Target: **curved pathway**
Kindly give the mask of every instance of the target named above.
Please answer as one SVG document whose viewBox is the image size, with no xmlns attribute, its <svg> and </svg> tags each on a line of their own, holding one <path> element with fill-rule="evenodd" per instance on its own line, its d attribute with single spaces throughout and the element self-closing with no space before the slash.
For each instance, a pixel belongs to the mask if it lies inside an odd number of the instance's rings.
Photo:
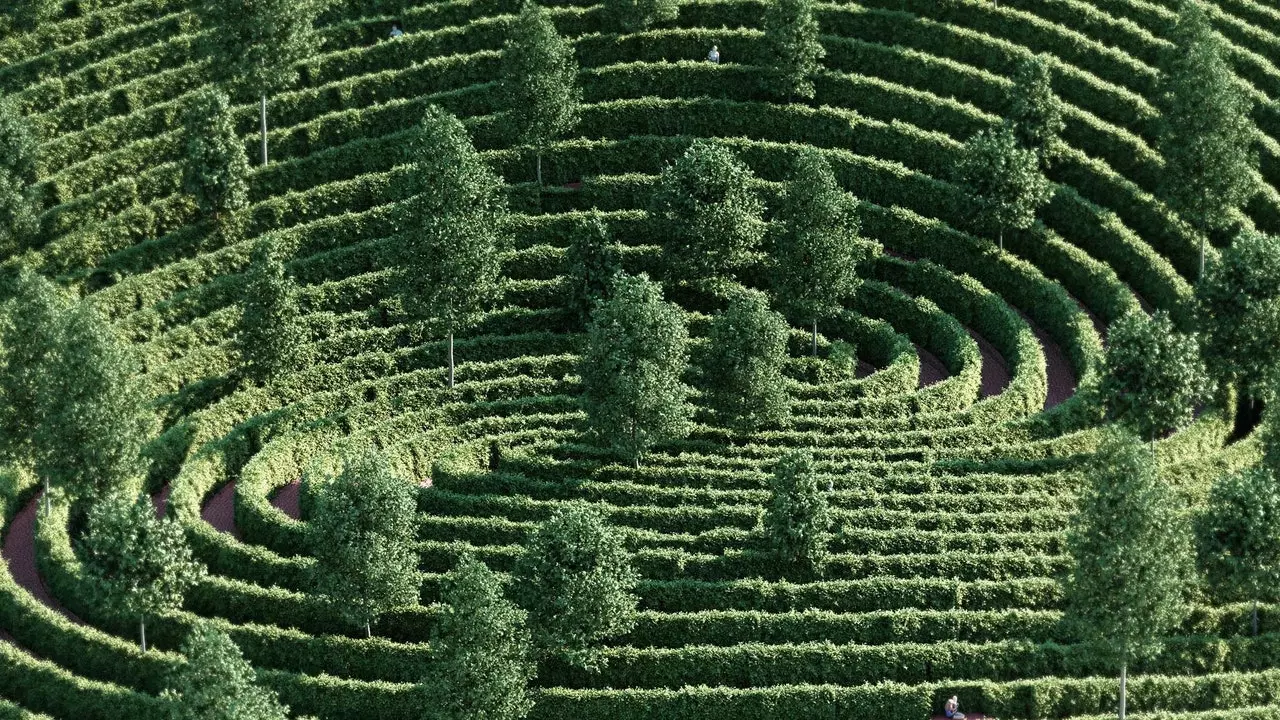
<svg viewBox="0 0 1280 720">
<path fill-rule="evenodd" d="M 286 515 L 295 520 L 300 520 L 300 481 L 295 480 L 277 490 L 270 499 L 271 504 Z"/>
<path fill-rule="evenodd" d="M 984 398 L 998 395 L 1004 391 L 1011 381 L 1011 375 L 1007 362 L 998 349 L 982 336 L 966 326 L 966 331 L 977 344 L 981 355 L 981 381 L 980 396 Z"/>
<path fill-rule="evenodd" d="M 84 624 L 81 620 L 61 606 L 48 591 L 39 573 L 35 549 L 36 517 L 40 507 L 42 491 L 36 494 L 16 515 L 10 525 L 4 542 L 2 555 L 16 583 L 45 605 L 57 611 L 72 621 L 80 624 Z"/>
<path fill-rule="evenodd" d="M 242 538 L 235 524 L 235 514 L 234 505 L 236 484 L 234 480 L 226 483 L 204 506 L 201 511 L 201 516 L 203 520 L 218 530 L 230 534 L 237 539 Z"/>
<path fill-rule="evenodd" d="M 948 378 L 949 374 L 945 366 L 940 359 L 919 345 L 914 345 L 920 360 L 919 389 L 929 386 Z"/>
</svg>

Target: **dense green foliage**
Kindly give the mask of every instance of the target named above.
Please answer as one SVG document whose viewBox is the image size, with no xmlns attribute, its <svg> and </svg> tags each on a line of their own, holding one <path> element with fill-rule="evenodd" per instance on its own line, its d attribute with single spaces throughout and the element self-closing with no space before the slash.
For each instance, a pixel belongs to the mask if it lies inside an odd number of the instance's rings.
<svg viewBox="0 0 1280 720">
<path fill-rule="evenodd" d="M 820 61 L 827 53 L 819 41 L 819 24 L 815 14 L 815 0 L 776 0 L 766 6 L 763 25 L 771 72 L 768 77 L 773 91 L 789 100 L 794 97 L 811 98 L 816 94 L 813 78 L 821 68 Z"/>
<path fill-rule="evenodd" d="M 1222 599 L 1232 601 L 1254 601 L 1252 631 L 1257 634 L 1256 602 L 1280 602 L 1280 484 L 1272 471 L 1261 468 L 1254 468 L 1220 478 L 1214 484 L 1205 509 L 1198 519 L 1199 559 L 1206 572 L 1209 590 Z"/>
<path fill-rule="evenodd" d="M 749 433 L 781 422 L 787 417 L 789 410 L 783 366 L 787 356 L 786 346 L 789 329 L 783 317 L 770 309 L 767 297 L 759 291 L 745 290 L 731 298 L 727 308 L 713 318 L 708 336 L 707 356 L 702 368 L 705 402 L 723 424 L 741 433 Z"/>
<path fill-rule="evenodd" d="M 319 38 L 314 29 L 314 18 L 323 6 L 322 0 L 197 0 L 192 7 L 205 33 L 201 37 L 202 51 L 211 60 L 210 69 L 216 79 L 257 96 L 264 96 L 287 88 L 297 81 L 296 64 L 310 56 L 318 48 Z"/>
<path fill-rule="evenodd" d="M 794 451 L 782 457 L 773 470 L 769 484 L 769 501 L 765 509 L 763 522 L 765 535 L 778 560 L 791 569 L 809 573 L 820 572 L 827 554 L 831 514 L 824 488 L 820 488 L 811 451 Z"/>
<path fill-rule="evenodd" d="M 465 555 L 451 576 L 442 594 L 445 607 L 432 643 L 435 666 L 430 677 L 424 678 L 433 689 L 432 698 L 435 710 L 440 717 L 459 720 L 482 717 L 498 720 L 516 720 L 527 716 L 533 704 L 525 689 L 534 672 L 526 613 L 504 598 L 499 578 L 482 563 Z"/>
<path fill-rule="evenodd" d="M 688 332 L 680 308 L 663 300 L 661 286 L 644 276 L 620 276 L 614 280 L 611 298 L 595 307 L 588 330 L 587 347 L 580 368 L 583 385 L 583 401 L 591 428 L 608 444 L 638 465 L 645 452 L 656 443 L 683 438 L 691 431 L 692 407 L 688 400 L 692 390 L 682 380 L 688 365 Z"/>
<path fill-rule="evenodd" d="M 957 178 L 972 195 L 977 222 L 987 230 L 998 233 L 1000 246 L 1003 250 L 1003 234 L 1006 229 L 1028 229 L 1034 223 L 1037 211 L 1052 199 L 1053 189 L 1040 169 L 1040 156 L 1035 150 L 1022 147 L 1013 128 L 1006 125 L 995 130 L 981 132 L 966 141 L 957 165 Z"/>
<path fill-rule="evenodd" d="M 0 313 L 0 447 L 7 462 L 33 467 L 37 457 L 36 437 L 38 428 L 43 427 L 54 402 L 44 392 L 51 387 L 51 381 L 47 376 L 59 347 L 59 332 L 70 302 L 53 283 L 24 267 L 14 279 L 10 296 Z"/>
<path fill-rule="evenodd" d="M 576 224 L 571 235 L 566 253 L 564 274 L 567 282 L 566 308 L 583 327 L 589 322 L 592 310 L 596 303 L 609 298 L 609 288 L 614 276 L 622 271 L 616 245 L 607 226 L 598 211 L 590 214 Z"/>
<path fill-rule="evenodd" d="M 275 692 L 258 686 L 253 668 L 244 658 L 240 650 L 227 634 L 209 625 L 201 624 L 195 627 L 183 642 L 181 651 L 188 661 L 174 672 L 165 696 L 173 705 L 172 720 L 286 720 L 289 708 L 280 704 Z"/>
<path fill-rule="evenodd" d="M 1012 103 L 1008 117 L 1020 145 L 1035 152 L 1040 162 L 1041 170 L 1048 169 L 1063 150 L 1061 135 L 1065 127 L 1061 102 L 1053 92 L 1048 60 L 1043 56 L 1037 55 L 1026 60 L 1019 66 L 1012 92 Z"/>
<path fill-rule="evenodd" d="M 10 254 L 25 246 L 38 229 L 36 194 L 31 184 L 35 178 L 35 168 L 38 150 L 36 133 L 13 99 L 0 95 L 0 249 Z"/>
<path fill-rule="evenodd" d="M 663 169 L 649 208 L 657 237 L 664 238 L 664 254 L 674 276 L 690 282 L 732 274 L 751 261 L 766 232 L 762 217 L 764 206 L 757 194 L 753 173 L 728 148 L 718 143 L 698 140 L 673 164 Z"/>
<path fill-rule="evenodd" d="M 603 663 L 601 646 L 604 641 L 627 632 L 634 628 L 637 598 L 633 592 L 639 577 L 631 566 L 630 556 L 617 530 L 609 526 L 599 510 L 585 505 L 572 505 L 543 522 L 530 538 L 516 566 L 514 593 L 520 605 L 528 611 L 534 647 L 542 654 L 585 669 L 596 669 Z"/>
<path fill-rule="evenodd" d="M 548 12 L 530 0 L 525 0 L 519 15 L 513 23 L 503 53 L 503 70 L 502 89 L 506 102 L 512 137 L 519 142 L 532 146 L 538 153 L 537 166 L 538 181 L 541 185 L 541 154 L 548 144 L 575 127 L 578 121 L 581 90 L 577 83 L 578 66 L 573 56 L 573 45 L 558 34 Z"/>
<path fill-rule="evenodd" d="M 1217 262 L 1210 264 L 1196 290 L 1198 305 L 1198 325 L 1203 341 L 1205 361 L 1219 382 L 1239 384 L 1244 393 L 1258 399 L 1265 394 L 1266 385 L 1280 366 L 1280 237 L 1245 231 L 1240 234 Z"/>
<path fill-rule="evenodd" d="M 317 559 L 316 591 L 329 599 L 348 622 L 364 626 L 370 636 L 372 623 L 389 610 L 414 603 L 419 596 L 418 557 L 413 545 L 416 529 L 413 487 L 393 473 L 385 457 L 372 449 L 347 455 L 343 471 L 323 486 L 309 529 L 313 539 L 313 556 Z"/>
<path fill-rule="evenodd" d="M 241 209 L 248 203 L 248 187 L 247 183 L 248 163 L 242 144 L 236 133 L 227 95 L 215 89 L 206 89 L 195 96 L 190 102 L 184 119 L 185 135 L 185 151 L 183 171 L 183 185 L 186 192 L 192 195 L 203 212 L 212 215 L 216 221 L 224 213 Z"/>
<path fill-rule="evenodd" d="M 630 32 L 642 31 L 655 24 L 672 21 L 677 17 L 679 10 L 679 0 L 604 0 L 601 4 L 610 21 L 622 30 Z"/>
<path fill-rule="evenodd" d="M 240 318 L 235 340 L 243 371 L 246 377 L 262 385 L 286 377 L 303 367 L 309 355 L 307 330 L 302 324 L 296 284 L 286 273 L 277 242 L 272 236 L 265 236 L 257 242 L 241 299 Z"/>
<path fill-rule="evenodd" d="M 88 595 L 106 612 L 118 616 L 138 619 L 141 624 L 141 649 L 146 650 L 146 619 L 181 608 L 186 593 L 205 575 L 205 568 L 194 559 L 181 527 L 171 518 L 157 518 L 151 499 L 144 494 L 135 496 L 125 492 L 113 492 L 94 500 L 87 511 L 86 530 L 78 552 L 84 561 Z"/>
<path fill-rule="evenodd" d="M 1108 417 L 1123 424 L 1142 439 L 1150 441 L 1187 426 L 1192 422 L 1197 404 L 1207 400 L 1212 386 L 1203 362 L 1196 337 L 1178 332 L 1165 312 L 1158 312 L 1152 317 L 1136 310 L 1115 322 L 1110 329 L 1108 348 L 1098 393 Z"/>
</svg>

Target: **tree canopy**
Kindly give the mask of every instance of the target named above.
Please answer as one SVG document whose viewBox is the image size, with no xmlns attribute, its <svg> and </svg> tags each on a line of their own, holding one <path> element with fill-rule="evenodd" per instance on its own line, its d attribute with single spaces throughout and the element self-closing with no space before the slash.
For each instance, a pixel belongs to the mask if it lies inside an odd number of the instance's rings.
<svg viewBox="0 0 1280 720">
<path fill-rule="evenodd" d="M 4 10 L 18 27 L 28 30 L 33 30 L 39 27 L 41 23 L 57 20 L 64 12 L 64 2 L 60 0 L 8 0 L 11 4 Z"/>
<path fill-rule="evenodd" d="M 229 636 L 209 623 L 198 623 L 183 641 L 180 650 L 188 662 L 176 666 L 169 680 L 168 687 L 162 696 L 170 702 L 169 719 L 174 720 L 287 720 L 289 708 L 281 704 L 275 691 L 258 685 L 255 671 Z"/>
<path fill-rule="evenodd" d="M 1161 193 L 1174 209 L 1203 235 L 1232 225 L 1232 211 L 1240 207 L 1258 191 L 1254 176 L 1258 164 L 1250 97 L 1238 86 L 1220 37 L 1216 34 L 1202 4 L 1196 0 L 1182 0 L 1177 21 L 1169 38 L 1172 44 L 1163 64 L 1157 106 L 1161 113 L 1158 148 L 1166 163 L 1162 175 Z"/>
<path fill-rule="evenodd" d="M 572 504 L 541 524 L 529 538 L 515 568 L 514 593 L 520 605 L 528 611 L 534 646 L 542 654 L 580 668 L 595 669 L 602 665 L 599 650 L 604 640 L 630 631 L 634 625 L 638 599 L 634 591 L 639 578 L 631 565 L 630 556 L 618 531 L 609 525 L 600 510 L 584 504 Z"/>
<path fill-rule="evenodd" d="M 251 264 L 240 301 L 241 313 L 235 340 L 245 376 L 262 385 L 286 377 L 304 366 L 310 354 L 308 331 L 303 323 L 296 284 L 286 273 L 275 236 L 265 235 L 256 243 Z"/>
<path fill-rule="evenodd" d="M 342 472 L 322 486 L 309 527 L 316 562 L 316 591 L 330 601 L 350 623 L 364 626 L 367 634 L 372 635 L 371 624 L 390 609 L 417 603 L 420 591 L 419 560 L 414 544 L 417 538 L 416 499 L 413 486 L 394 474 L 386 458 L 375 450 L 368 449 L 346 455 Z"/>
<path fill-rule="evenodd" d="M 831 520 L 827 498 L 818 481 L 811 451 L 796 450 L 784 455 L 776 464 L 769 482 L 769 501 L 764 514 L 764 530 L 771 548 L 787 566 L 809 573 L 820 571 L 825 558 Z"/>
<path fill-rule="evenodd" d="M 241 140 L 236 134 L 228 97 L 220 89 L 206 88 L 197 93 L 190 102 L 184 118 L 185 130 L 185 153 L 183 171 L 184 190 L 194 197 L 201 211 L 218 219 L 222 213 L 237 210 L 248 204 L 248 163 Z"/>
<path fill-rule="evenodd" d="M 87 512 L 86 531 L 79 545 L 90 595 L 107 613 L 123 618 L 137 618 L 142 626 L 142 649 L 146 651 L 145 618 L 181 608 L 186 592 L 205 575 L 205 568 L 194 559 L 183 529 L 170 517 L 158 518 L 149 496 L 118 491 L 104 495 L 93 502 Z"/>
<path fill-rule="evenodd" d="M 1066 128 L 1062 114 L 1062 103 L 1053 92 L 1049 64 L 1045 56 L 1037 55 L 1028 58 L 1020 64 L 1014 80 L 1011 109 L 1008 117 L 1020 146 L 1033 151 L 1039 160 L 1041 169 L 1046 170 L 1062 149 L 1060 134 Z"/>
<path fill-rule="evenodd" d="M 957 178 L 971 193 L 975 202 L 974 210 L 978 224 L 988 231 L 998 232 L 1002 250 L 1005 229 L 1028 229 L 1033 225 L 1037 211 L 1052 198 L 1053 188 L 1040 169 L 1040 160 L 1035 151 L 1020 146 L 1013 129 L 1006 124 L 995 130 L 979 132 L 965 143 L 957 167 Z"/>
<path fill-rule="evenodd" d="M 36 179 L 36 162 L 38 150 L 37 135 L 29 120 L 23 115 L 16 101 L 0 95 L 0 251 L 12 255 L 29 245 L 29 241 L 39 230 L 39 204 L 36 191 L 33 185 Z"/>
<path fill-rule="evenodd" d="M 1239 383 L 1243 392 L 1254 398 L 1260 398 L 1271 376 L 1280 366 L 1280 238 L 1255 232 L 1242 232 L 1216 262 L 1210 264 L 1196 290 L 1199 330 L 1203 338 L 1203 350 L 1207 366 L 1213 369 L 1219 381 Z"/>
<path fill-rule="evenodd" d="M 63 323 L 71 302 L 56 285 L 28 268 L 22 268 L 13 282 L 10 296 L 0 311 L 0 449 L 6 462 L 32 467 L 37 459 L 36 430 L 45 424 L 51 401 L 42 391 L 50 385 L 49 372 L 55 355 L 59 350 L 59 330 Z"/>
<path fill-rule="evenodd" d="M 679 11 L 679 0 L 604 0 L 602 4 L 605 12 L 610 21 L 625 32 L 632 33 L 645 30 L 655 24 L 675 20 Z"/>
<path fill-rule="evenodd" d="M 326 0 L 197 0 L 192 7 L 205 33 L 200 36 L 201 49 L 212 60 L 210 67 L 215 79 L 256 95 L 267 95 L 289 87 L 297 80 L 297 64 L 316 53 L 321 39 L 313 26 Z"/>
<path fill-rule="evenodd" d="M 598 210 L 586 216 L 576 224 L 571 235 L 565 258 L 565 273 L 567 285 L 566 300 L 569 312 L 583 327 L 589 322 L 592 309 L 597 302 L 607 299 L 612 278 L 622 270 L 618 251 L 607 226 Z"/>
<path fill-rule="evenodd" d="M 549 13 L 531 0 L 525 0 L 520 13 L 512 24 L 503 52 L 502 79 L 502 94 L 515 139 L 520 143 L 531 146 L 539 152 L 538 180 L 541 184 L 541 152 L 550 143 L 575 127 L 578 121 L 581 92 L 577 79 L 578 69 L 572 44 L 558 34 Z"/>
<path fill-rule="evenodd" d="M 751 261 L 764 236 L 765 228 L 762 218 L 764 205 L 757 195 L 755 175 L 728 148 L 715 142 L 699 139 L 673 164 L 663 170 L 649 210 L 658 237 L 665 238 L 664 254 L 675 276 L 688 281 L 729 275 Z"/>
<path fill-rule="evenodd" d="M 1280 483 L 1274 473 L 1264 468 L 1251 468 L 1219 478 L 1211 489 L 1207 506 L 1197 519 L 1199 558 L 1209 581 L 1207 585 L 1218 599 L 1228 601 L 1280 602 Z M 1257 634 L 1256 604 L 1253 619 L 1253 633 Z"/>
<path fill-rule="evenodd" d="M 860 286 L 859 266 L 878 254 L 878 245 L 861 237 L 857 200 L 840 187 L 825 157 L 818 150 L 808 149 L 798 155 L 791 175 L 784 184 L 773 228 L 774 262 L 772 270 L 772 283 L 779 303 L 794 316 L 814 324 L 816 354 L 816 325 L 819 320 L 836 315 L 841 309 L 841 303 L 852 298 Z"/>
<path fill-rule="evenodd" d="M 22 112 L 18 103 L 14 98 L 0 95 L 0 175 L 6 174 L 17 182 L 25 185 L 34 182 L 36 178 L 36 165 L 39 149 L 39 140 L 35 129 L 28 118 Z"/>
<path fill-rule="evenodd" d="M 766 5 L 763 23 L 764 36 L 771 69 L 768 79 L 775 92 L 788 98 L 794 97 L 813 98 L 815 93 L 813 78 L 821 69 L 821 59 L 827 54 L 819 41 L 819 24 L 815 14 L 816 0 L 775 0 Z"/>
<path fill-rule="evenodd" d="M 692 391 L 682 380 L 688 366 L 688 332 L 682 312 L 677 306 L 663 301 L 661 287 L 643 275 L 637 276 L 620 275 L 614 281 L 612 298 L 596 306 L 588 329 L 587 348 L 580 365 L 586 414 L 591 427 L 608 443 L 638 465 L 643 454 L 656 442 L 684 438 L 691 430 L 692 407 L 688 399 Z"/>
<path fill-rule="evenodd" d="M 1113 323 L 1109 329 L 1108 345 L 1098 390 L 1102 405 L 1110 419 L 1120 422 L 1144 440 L 1151 441 L 1187 426 L 1193 421 L 1196 406 L 1210 398 L 1212 386 L 1201 358 L 1197 337 L 1178 332 L 1165 312 L 1160 311 L 1151 316 L 1135 309 Z"/>
<path fill-rule="evenodd" d="M 141 450 L 157 428 L 156 416 L 149 405 L 147 388 L 131 346 L 121 340 L 87 300 L 67 312 L 57 334 L 56 349 L 49 358 L 47 371 L 41 374 L 45 386 L 39 391 L 47 400 L 42 423 L 35 431 L 36 472 L 77 498 L 95 497 L 126 486 L 147 468 Z"/>
<path fill-rule="evenodd" d="M 433 709 L 447 720 L 471 720 L 476 717 L 491 720 L 517 720 L 526 716 L 534 705 L 527 693 L 527 684 L 535 673 L 526 613 L 505 598 L 498 577 L 481 562 L 466 554 L 446 580 L 442 594 L 443 608 L 430 645 L 436 669 L 425 681 L 433 691 Z"/>
<path fill-rule="evenodd" d="M 707 355 L 703 370 L 703 384 L 707 404 L 725 425 L 745 434 L 782 421 L 789 415 L 789 401 L 782 371 L 787 355 L 788 326 L 782 316 L 769 308 L 768 299 L 761 291 L 741 290 L 732 297 L 727 308 L 712 319 L 708 339 Z"/>
</svg>

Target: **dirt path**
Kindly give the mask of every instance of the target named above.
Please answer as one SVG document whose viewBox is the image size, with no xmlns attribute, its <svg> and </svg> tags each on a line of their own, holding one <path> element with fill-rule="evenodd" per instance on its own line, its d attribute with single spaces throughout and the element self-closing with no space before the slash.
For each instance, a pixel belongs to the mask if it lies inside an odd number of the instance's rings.
<svg viewBox="0 0 1280 720">
<path fill-rule="evenodd" d="M 294 481 L 282 487 L 274 493 L 270 500 L 271 504 L 285 514 L 295 520 L 300 520 L 300 481 Z"/>
<path fill-rule="evenodd" d="M 944 364 L 935 355 L 916 344 L 916 350 L 920 360 L 919 388 L 923 388 L 941 381 L 947 378 L 949 374 Z"/>
<path fill-rule="evenodd" d="M 980 351 L 981 359 L 981 387 L 980 394 L 982 398 L 998 395 L 1008 386 L 1011 380 L 1011 375 L 1007 362 L 1001 353 L 991 343 L 971 329 L 966 328 L 967 332 L 976 342 Z"/>
<path fill-rule="evenodd" d="M 152 500 L 155 506 L 157 517 L 162 518 L 165 514 L 169 495 L 171 490 L 170 486 L 167 482 L 159 491 L 152 496 Z"/>
<path fill-rule="evenodd" d="M 57 611 L 75 623 L 84 624 L 81 620 L 61 606 L 48 591 L 39 573 L 36 559 L 35 546 L 36 516 L 39 511 L 41 491 L 17 514 L 11 523 L 4 542 L 2 555 L 15 582 L 45 605 Z"/>
<path fill-rule="evenodd" d="M 229 481 L 206 503 L 201 512 L 202 519 L 219 531 L 230 534 L 238 540 L 241 536 L 235 524 L 234 510 L 235 488 L 235 481 Z"/>
</svg>

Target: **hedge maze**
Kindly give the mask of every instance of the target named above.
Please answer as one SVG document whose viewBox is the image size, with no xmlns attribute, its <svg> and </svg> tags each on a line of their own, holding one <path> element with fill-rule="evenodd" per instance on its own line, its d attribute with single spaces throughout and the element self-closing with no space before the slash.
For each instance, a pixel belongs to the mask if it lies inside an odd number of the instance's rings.
<svg viewBox="0 0 1280 720">
<path fill-rule="evenodd" d="M 1199 224 L 1168 199 L 1163 77 L 1180 30 L 1180 0 L 869 0 L 812 4 L 818 42 L 795 51 L 803 71 L 775 71 L 789 47 L 766 30 L 793 0 L 688 0 L 654 5 L 651 19 L 586 0 L 545 0 L 541 27 L 516 0 L 335 0 L 297 11 L 316 13 L 313 49 L 283 71 L 297 78 L 223 85 L 197 1 L 81 0 L 49 8 L 30 0 L 0 23 L 0 97 L 28 127 L 36 150 L 28 168 L 0 167 L 4 222 L 5 286 L 25 266 L 95 309 L 129 350 L 132 379 L 159 421 L 127 486 L 151 495 L 167 522 L 145 524 L 162 554 L 178 528 L 201 572 L 166 579 L 180 599 L 140 618 L 113 611 L 88 553 L 84 499 L 7 455 L 1 479 L 5 563 L 0 565 L 0 718 L 168 718 L 176 689 L 195 704 L 189 671 L 236 655 L 210 628 L 230 636 L 264 694 L 241 717 L 379 718 L 498 717 L 628 719 L 929 718 L 954 694 L 967 714 L 1026 719 L 1115 717 L 1120 666 L 1068 621 L 1073 518 L 1096 452 L 1109 441 L 1104 404 L 1108 328 L 1129 314 L 1160 311 L 1179 333 L 1197 331 L 1201 241 L 1212 273 L 1238 233 L 1280 234 L 1280 5 L 1266 0 L 1205 0 L 1200 7 L 1248 113 L 1255 152 L 1248 199 Z M 525 705 L 446 707 L 437 679 L 464 639 L 455 603 L 480 603 L 495 628 L 522 614 L 518 596 L 538 597 L 528 547 L 558 548 L 551 531 L 587 533 L 600 522 L 614 531 L 635 573 L 609 577 L 637 598 L 632 621 L 601 630 L 589 664 L 536 626 Z M 1127 708 L 1136 718 L 1280 719 L 1280 595 L 1273 586 L 1229 596 L 1196 572 L 1186 578 L 1186 606 L 1157 649 L 1127 663 Z M 1145 445 L 1181 518 L 1200 517 L 1220 478 L 1258 467 L 1266 446 L 1241 376 L 1199 399 L 1192 422 Z M 319 588 L 358 588 L 365 578 L 335 578 L 313 529 L 326 507 L 361 518 L 396 515 L 366 553 L 407 536 L 415 597 L 344 608 Z M 1019 198 L 1025 183 L 976 192 L 968 177 L 980 132 L 998 147 L 1004 117 L 1033 117 L 1014 83 L 1034 56 L 1060 108 L 1060 143 L 1020 167 L 1044 186 Z M 635 324 L 640 351 L 688 370 L 608 379 L 583 364 L 609 360 L 599 296 L 616 291 L 630 308 L 647 307 L 644 275 L 664 305 Z M 581 104 L 554 117 L 532 107 L 510 63 L 513 35 L 560 37 L 564 47 L 522 57 L 544 88 L 567 76 Z M 779 241 L 816 243 L 786 256 L 819 273 L 820 239 L 850 230 L 860 238 L 819 281 L 776 280 Z M 189 127 L 202 128 L 207 163 L 242 152 L 243 186 L 193 186 Z M 691 227 L 680 209 L 694 196 L 742 214 Z M 640 398 L 605 426 L 597 399 L 605 385 Z M 780 551 L 763 537 L 822 517 L 822 537 L 796 536 Z M 844 207 L 840 223 L 805 225 L 807 202 Z M 287 335 L 252 335 L 246 315 L 289 324 Z M 369 494 L 329 492 L 345 471 Z M 677 194 L 682 157 L 702 161 Z M 680 353 L 644 340 L 644 327 L 660 331 Z M 716 186 L 715 163 L 733 163 L 732 183 Z M 800 303 L 807 286 L 845 290 Z M 640 427 L 613 443 L 601 427 Z M 998 203 L 1025 205 L 993 225 Z"/>
</svg>

